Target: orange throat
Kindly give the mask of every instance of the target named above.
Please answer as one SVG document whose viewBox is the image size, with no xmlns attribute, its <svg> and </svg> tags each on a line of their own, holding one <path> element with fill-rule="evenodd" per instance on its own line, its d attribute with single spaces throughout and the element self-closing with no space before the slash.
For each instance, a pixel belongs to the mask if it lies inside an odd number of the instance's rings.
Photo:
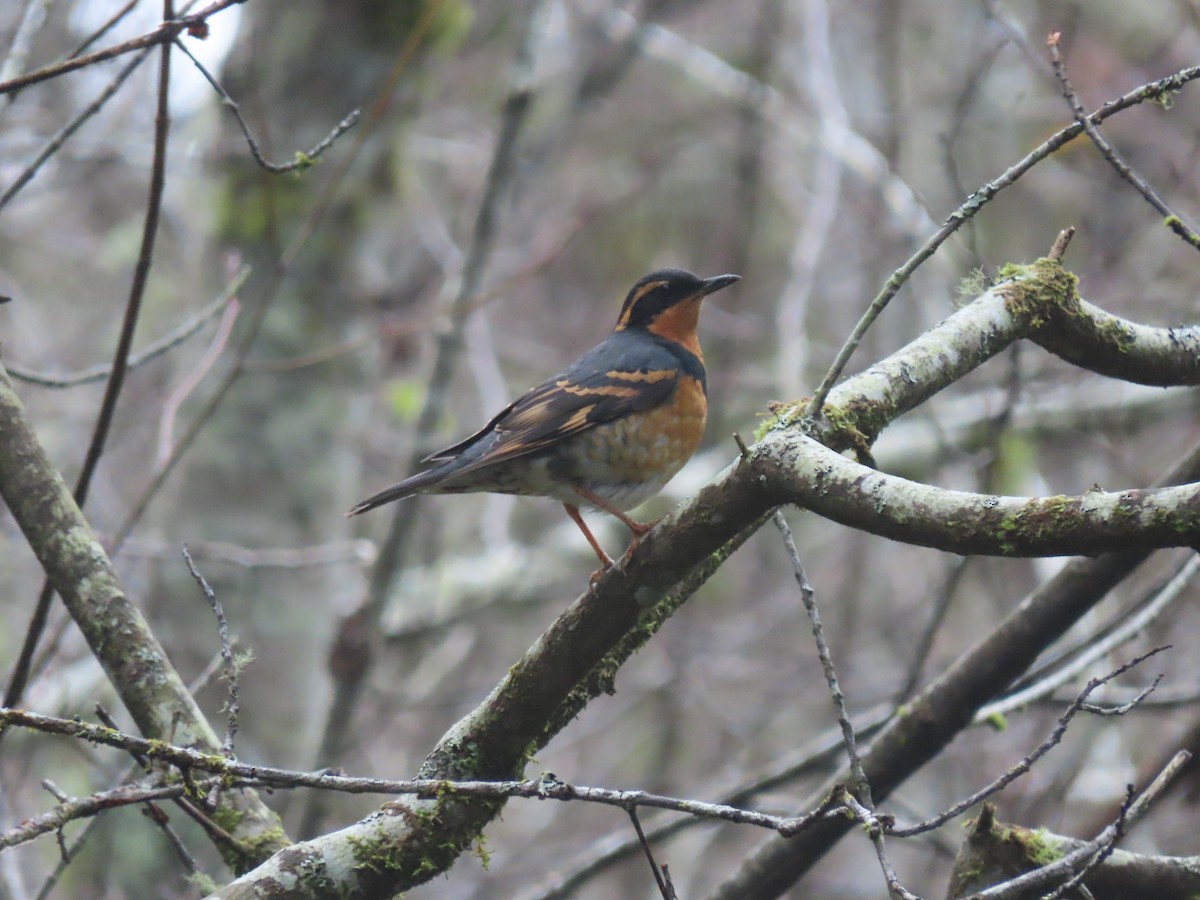
<svg viewBox="0 0 1200 900">
<path fill-rule="evenodd" d="M 646 327 L 649 332 L 681 345 L 703 362 L 703 358 L 697 334 L 697 329 L 702 297 L 695 297 L 679 303 L 662 312 Z"/>
</svg>

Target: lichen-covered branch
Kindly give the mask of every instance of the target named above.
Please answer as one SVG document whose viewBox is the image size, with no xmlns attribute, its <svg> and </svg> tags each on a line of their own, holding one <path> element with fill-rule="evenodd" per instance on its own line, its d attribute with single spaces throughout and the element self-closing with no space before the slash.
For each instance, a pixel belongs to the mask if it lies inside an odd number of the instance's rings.
<svg viewBox="0 0 1200 900">
<path fill-rule="evenodd" d="M 486 700 L 447 732 L 421 768 L 421 778 L 506 779 L 518 777 L 530 757 L 594 694 L 607 688 L 627 655 L 711 573 L 727 551 L 756 527 L 771 509 L 819 491 L 819 480 L 801 489 L 808 460 L 832 458 L 851 467 L 854 476 L 901 482 L 847 461 L 798 432 L 785 412 L 746 460 L 740 460 L 642 540 L 637 552 L 575 601 L 512 669 Z M 1075 302 L 1075 279 L 1055 262 L 1039 261 L 993 289 L 902 350 L 832 392 L 822 420 L 811 429 L 822 441 L 840 447 L 867 446 L 889 421 L 951 384 L 1033 329 L 1055 309 Z M 501 809 L 500 801 L 447 797 L 428 800 L 411 798 L 344 830 L 286 848 L 261 868 L 226 887 L 218 897 L 314 896 L 333 887 L 353 897 L 383 897 L 423 882 L 445 869 Z M 1105 524 L 1093 539 L 1096 552 L 1116 546 L 1128 551 L 1200 541 L 1193 519 L 1200 515 L 1200 488 L 1138 493 L 1128 516 L 1121 495 L 1083 495 L 1076 509 L 1053 500 L 1014 498 L 998 507 L 1013 517 L 1006 535 L 986 535 L 989 497 L 957 499 L 978 504 L 981 521 L 976 540 L 994 553 L 1032 552 L 1040 539 L 1053 553 L 1086 552 L 1089 537 L 1080 517 Z M 963 722 L 947 719 L 947 740 L 990 695 L 964 705 Z M 886 523 L 887 507 L 872 496 L 863 517 Z M 939 523 L 918 520 L 906 526 L 927 533 Z M 928 499 L 951 493 L 925 487 Z M 816 826 L 813 840 L 835 826 Z M 960 540 L 961 531 L 952 528 L 947 540 Z"/>
<path fill-rule="evenodd" d="M 221 744 L 138 609 L 125 592 L 108 557 L 80 511 L 64 481 L 49 460 L 4 369 L 0 365 L 0 493 L 46 573 L 140 730 L 147 736 L 216 754 Z M 223 792 L 217 822 L 242 842 L 243 853 L 229 863 L 242 871 L 287 844 L 278 817 L 264 805 L 253 790 Z"/>
<path fill-rule="evenodd" d="M 802 435 L 781 432 L 758 445 L 751 463 L 783 502 L 792 503 L 837 522 L 895 540 L 961 554 L 1023 557 L 1088 555 L 1125 549 L 1200 546 L 1200 483 L 1151 490 L 1137 489 L 1115 492 L 1095 490 L 1076 496 L 1022 497 L 1000 496 L 947 490 L 889 475 L 859 464 Z"/>
<path fill-rule="evenodd" d="M 985 804 L 954 864 L 948 896 L 951 900 L 1006 900 L 1043 895 L 1047 889 L 1069 887 L 1081 882 L 1095 900 L 1122 900 L 1129 897 L 1153 897 L 1157 900 L 1191 900 L 1200 888 L 1200 857 L 1150 856 L 1115 850 L 1115 843 L 1145 815 L 1187 764 L 1191 756 L 1185 751 L 1177 753 L 1158 775 L 1134 800 L 1132 785 L 1119 817 L 1091 841 L 1083 841 L 1023 827 L 996 823 L 993 808 Z M 1076 896 L 1074 891 L 1061 896 Z"/>
<path fill-rule="evenodd" d="M 1081 299 L 1074 307 L 1051 310 L 1047 320 L 1034 331 L 1032 339 L 1049 351 L 1075 365 L 1100 374 L 1130 382 L 1161 387 L 1200 384 L 1200 324 L 1163 328 L 1148 326 L 1113 315 Z"/>
</svg>

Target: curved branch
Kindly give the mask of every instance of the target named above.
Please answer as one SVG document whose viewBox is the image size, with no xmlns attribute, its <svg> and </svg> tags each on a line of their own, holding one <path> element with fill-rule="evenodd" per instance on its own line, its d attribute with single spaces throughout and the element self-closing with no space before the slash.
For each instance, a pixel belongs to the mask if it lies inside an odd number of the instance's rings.
<svg viewBox="0 0 1200 900">
<path fill-rule="evenodd" d="M 1031 335 L 1031 339 L 1050 352 L 1075 365 L 1096 373 L 1130 382 L 1161 387 L 1200 384 L 1200 325 L 1162 328 L 1139 324 L 1111 314 L 1081 299 L 1076 309 L 1057 308 Z"/>
<path fill-rule="evenodd" d="M 789 484 L 806 448 L 820 445 L 798 433 L 785 414 L 746 462 L 740 460 L 643 538 L 637 550 L 573 603 L 512 668 L 487 698 L 443 737 L 421 768 L 420 778 L 508 780 L 519 775 L 530 757 L 574 717 L 589 698 L 610 687 L 620 664 L 758 527 L 773 508 L 800 497 Z M 888 422 L 986 361 L 1073 297 L 1074 278 L 1050 260 L 1026 268 L 880 364 L 848 380 L 832 394 L 822 422 L 811 424 L 825 442 L 850 447 L 881 430 Z M 318 896 L 299 888 L 293 873 L 302 873 L 360 897 L 384 897 L 427 880 L 447 867 L 501 809 L 502 800 L 445 796 L 434 799 L 407 798 L 389 805 L 390 815 L 374 815 L 341 831 L 284 849 L 258 870 L 225 887 L 217 897 L 258 897 L 273 884 L 291 884 L 292 896 Z M 1138 510 L 1152 520 L 1161 506 L 1166 523 L 1154 521 L 1152 537 L 1109 541 L 1123 550 L 1119 562 L 1129 565 L 1152 540 L 1174 547 L 1182 541 L 1172 526 L 1190 527 L 1190 541 L 1200 541 L 1200 534 L 1171 509 L 1171 501 L 1193 500 L 1192 517 L 1200 521 L 1200 485 L 1174 495 L 1145 492 Z M 982 697 L 961 704 L 963 719 L 945 716 L 931 742 L 949 740 L 1007 680 L 988 677 Z M 835 836 L 841 826 L 825 823 L 789 840 L 788 846 L 816 846 Z M 864 760 L 872 786 L 888 791 L 896 782 L 869 757 Z M 910 734 L 901 767 L 920 757 L 931 743 Z M 1052 537 L 1062 543 L 1074 537 L 1059 523 Z M 857 466 L 854 475 L 891 478 Z M 836 452 L 822 448 L 820 452 L 850 466 Z M 1111 582 L 1111 567 L 1104 567 L 1105 585 Z M 1017 665 L 1009 680 L 1028 664 Z M 961 678 L 955 688 L 974 682 Z M 1133 535 L 1132 524 L 1120 534 Z"/>
<path fill-rule="evenodd" d="M 1006 497 L 941 489 L 883 473 L 854 462 L 808 437 L 781 432 L 756 446 L 750 464 L 779 503 L 790 502 L 842 524 L 891 539 L 965 555 L 1033 557 L 1095 554 L 1125 549 L 1149 549 L 1200 545 L 1200 483 L 1150 490 L 1137 489 L 1118 492 L 1090 491 L 1078 496 Z"/>
</svg>

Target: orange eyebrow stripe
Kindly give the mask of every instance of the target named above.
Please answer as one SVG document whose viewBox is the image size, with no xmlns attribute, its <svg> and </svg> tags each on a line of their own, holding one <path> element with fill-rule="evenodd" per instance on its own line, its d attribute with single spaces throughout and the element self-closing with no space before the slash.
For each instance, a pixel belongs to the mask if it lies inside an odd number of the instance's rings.
<svg viewBox="0 0 1200 900">
<path fill-rule="evenodd" d="M 634 309 L 643 298 L 649 293 L 668 284 L 663 280 L 653 281 L 640 287 L 620 317 L 615 330 L 619 331 L 625 328 Z"/>
</svg>

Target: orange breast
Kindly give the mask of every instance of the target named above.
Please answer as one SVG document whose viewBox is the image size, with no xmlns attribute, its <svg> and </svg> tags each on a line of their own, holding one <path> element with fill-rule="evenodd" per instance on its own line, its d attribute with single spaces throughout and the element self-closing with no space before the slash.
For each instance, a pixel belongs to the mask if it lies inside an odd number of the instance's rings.
<svg viewBox="0 0 1200 900">
<path fill-rule="evenodd" d="M 684 377 L 668 402 L 651 410 L 635 413 L 622 419 L 602 425 L 579 437 L 579 447 L 593 478 L 614 483 L 656 482 L 660 489 L 693 455 L 703 435 L 707 410 L 704 390 L 696 379 Z"/>
</svg>

